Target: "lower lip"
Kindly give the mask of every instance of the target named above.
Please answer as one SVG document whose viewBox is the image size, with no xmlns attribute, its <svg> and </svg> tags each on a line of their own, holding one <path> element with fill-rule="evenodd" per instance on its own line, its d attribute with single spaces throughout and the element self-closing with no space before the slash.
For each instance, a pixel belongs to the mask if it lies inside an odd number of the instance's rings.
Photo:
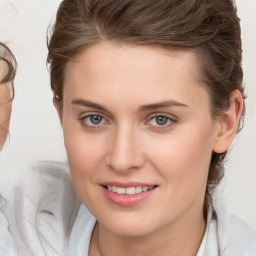
<svg viewBox="0 0 256 256">
<path fill-rule="evenodd" d="M 131 195 L 121 194 L 120 194 L 110 191 L 106 188 L 102 186 L 101 185 L 104 194 L 107 198 L 108 200 L 117 205 L 121 206 L 125 206 L 127 207 L 136 205 L 140 203 L 146 199 L 155 192 L 156 188 L 143 192 Z"/>
</svg>

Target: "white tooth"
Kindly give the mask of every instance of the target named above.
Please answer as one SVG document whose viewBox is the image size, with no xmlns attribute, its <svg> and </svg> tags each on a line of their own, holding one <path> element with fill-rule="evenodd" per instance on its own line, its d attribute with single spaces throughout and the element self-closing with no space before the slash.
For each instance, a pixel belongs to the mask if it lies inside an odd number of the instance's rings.
<svg viewBox="0 0 256 256">
<path fill-rule="evenodd" d="M 144 192 L 148 190 L 148 187 L 143 187 L 142 190 Z"/>
<path fill-rule="evenodd" d="M 113 192 L 117 192 L 117 190 L 116 186 L 112 186 L 112 190 Z"/>
<path fill-rule="evenodd" d="M 126 194 L 129 195 L 135 194 L 135 187 L 128 187 L 130 188 L 126 188 Z"/>
<path fill-rule="evenodd" d="M 117 191 L 115 191 L 119 194 L 125 194 L 125 190 L 127 190 L 125 188 L 117 187 Z"/>
<path fill-rule="evenodd" d="M 135 188 L 135 193 L 141 193 L 143 190 L 141 186 Z"/>
<path fill-rule="evenodd" d="M 149 190 L 153 188 L 155 186 L 151 186 L 150 185 Z"/>
<path fill-rule="evenodd" d="M 107 186 L 108 190 L 111 191 L 112 191 L 112 187 L 111 186 Z"/>
</svg>

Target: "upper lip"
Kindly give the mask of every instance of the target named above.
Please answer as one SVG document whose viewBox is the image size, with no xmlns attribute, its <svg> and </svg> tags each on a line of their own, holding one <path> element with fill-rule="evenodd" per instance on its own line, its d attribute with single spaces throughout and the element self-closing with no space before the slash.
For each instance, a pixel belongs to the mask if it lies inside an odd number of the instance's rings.
<svg viewBox="0 0 256 256">
<path fill-rule="evenodd" d="M 101 185 L 106 186 L 113 186 L 125 188 L 132 187 L 145 187 L 156 186 L 156 184 L 143 183 L 139 182 L 124 182 L 114 181 L 111 181 L 107 182 L 101 183 Z"/>
</svg>

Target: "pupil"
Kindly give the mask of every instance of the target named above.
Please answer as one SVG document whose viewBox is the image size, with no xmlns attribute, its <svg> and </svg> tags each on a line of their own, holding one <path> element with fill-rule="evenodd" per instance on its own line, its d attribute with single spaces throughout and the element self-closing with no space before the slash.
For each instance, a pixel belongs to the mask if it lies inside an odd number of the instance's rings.
<svg viewBox="0 0 256 256">
<path fill-rule="evenodd" d="M 164 125 L 168 122 L 168 118 L 163 116 L 160 116 L 156 117 L 156 123 L 159 125 Z"/>
<path fill-rule="evenodd" d="M 97 115 L 92 115 L 94 116 L 90 116 L 90 119 L 91 123 L 92 123 L 96 125 L 100 123 L 101 123 L 102 119 L 103 118 Z"/>
</svg>

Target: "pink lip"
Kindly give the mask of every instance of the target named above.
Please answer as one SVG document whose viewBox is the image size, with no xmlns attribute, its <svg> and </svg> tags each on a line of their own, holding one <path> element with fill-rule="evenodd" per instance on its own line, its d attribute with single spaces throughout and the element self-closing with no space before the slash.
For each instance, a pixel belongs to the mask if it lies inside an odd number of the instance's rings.
<svg viewBox="0 0 256 256">
<path fill-rule="evenodd" d="M 106 182 L 101 184 L 101 185 L 106 186 L 113 186 L 125 188 L 132 187 L 137 187 L 141 186 L 142 187 L 146 187 L 155 186 L 156 184 L 141 183 L 139 182 L 129 182 L 123 183 L 125 182 L 109 181 L 111 182 Z"/>
<path fill-rule="evenodd" d="M 108 189 L 101 185 L 102 190 L 107 199 L 111 202 L 115 204 L 120 206 L 127 207 L 134 206 L 140 203 L 146 199 L 150 196 L 156 191 L 156 187 L 150 190 L 143 192 L 131 195 L 121 194 L 116 193 L 108 190 Z M 129 185 L 126 183 L 121 186 L 119 182 L 118 184 L 120 185 L 115 185 L 118 183 L 112 183 L 110 184 L 115 184 L 113 185 L 107 185 L 110 186 L 115 186 L 124 187 L 129 187 L 144 186 L 139 183 L 141 185 L 131 185 L 131 183 L 129 183 Z M 149 185 L 144 185 L 147 186 Z"/>
</svg>

